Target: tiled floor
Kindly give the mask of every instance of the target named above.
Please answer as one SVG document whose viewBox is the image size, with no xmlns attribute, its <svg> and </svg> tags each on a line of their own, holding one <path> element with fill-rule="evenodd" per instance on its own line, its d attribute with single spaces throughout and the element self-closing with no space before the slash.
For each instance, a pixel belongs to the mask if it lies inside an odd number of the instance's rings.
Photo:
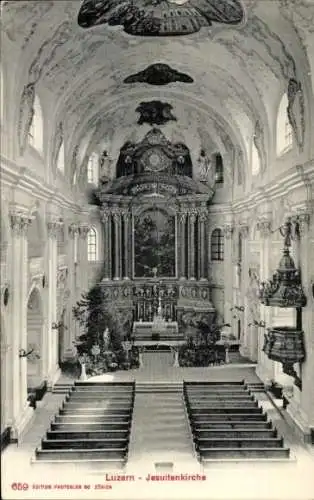
<svg viewBox="0 0 314 500">
<path fill-rule="evenodd" d="M 125 500 L 153 500 L 161 498 L 169 499 L 246 500 L 314 500 L 314 454 L 311 448 L 302 445 L 266 395 L 259 395 L 261 402 L 280 433 L 285 437 L 285 443 L 292 449 L 292 461 L 284 464 L 277 463 L 225 464 L 221 462 L 204 471 L 198 463 L 195 468 L 195 457 L 190 464 L 173 464 L 173 474 L 206 474 L 206 480 L 151 481 L 146 479 L 146 474 L 156 474 L 156 470 L 151 470 L 145 455 L 139 460 L 137 472 L 125 470 L 128 474 L 136 474 L 133 481 L 111 481 L 105 475 L 105 471 L 95 469 L 91 463 L 84 467 L 57 465 L 52 466 L 31 464 L 31 458 L 49 426 L 50 421 L 65 397 L 61 394 L 56 395 L 48 393 L 38 407 L 34 416 L 34 422 L 21 444 L 9 446 L 2 455 L 2 499 L 64 499 L 68 498 L 77 499 L 84 498 L 90 500 L 101 498 Z M 151 373 L 146 369 L 123 372 L 101 376 L 101 380 L 174 381 L 182 380 L 217 381 L 245 380 L 251 382 L 259 381 L 253 366 L 243 365 L 227 365 L 219 367 L 178 369 L 163 367 L 162 373 Z M 19 491 L 15 489 L 17 483 L 27 484 L 29 489 Z"/>
</svg>

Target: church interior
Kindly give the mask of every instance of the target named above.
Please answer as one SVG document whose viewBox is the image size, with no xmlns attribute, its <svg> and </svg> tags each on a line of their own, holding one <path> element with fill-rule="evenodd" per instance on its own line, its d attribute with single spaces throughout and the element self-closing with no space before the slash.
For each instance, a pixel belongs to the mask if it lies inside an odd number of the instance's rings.
<svg viewBox="0 0 314 500">
<path fill-rule="evenodd" d="M 11 0 L 2 2 L 1 49 L 1 449 L 3 498 L 63 498 L 65 494 L 79 498 L 131 498 L 282 499 L 307 500 L 313 497 L 314 435 L 314 3 L 310 0 Z M 163 479 L 155 481 L 143 476 L 161 474 Z"/>
</svg>

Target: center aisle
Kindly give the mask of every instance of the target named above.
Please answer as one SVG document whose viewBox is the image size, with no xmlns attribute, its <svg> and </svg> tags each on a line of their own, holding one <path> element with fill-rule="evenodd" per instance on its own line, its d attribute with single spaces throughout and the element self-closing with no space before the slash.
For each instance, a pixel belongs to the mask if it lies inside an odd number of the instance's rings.
<svg viewBox="0 0 314 500">
<path fill-rule="evenodd" d="M 194 453 L 194 447 L 183 397 L 183 383 L 157 383 L 137 383 L 136 387 L 132 428 L 129 447 L 129 456 L 127 468 L 129 472 L 147 471 L 159 473 L 170 472 L 177 470 L 199 470 L 200 466 Z"/>
</svg>

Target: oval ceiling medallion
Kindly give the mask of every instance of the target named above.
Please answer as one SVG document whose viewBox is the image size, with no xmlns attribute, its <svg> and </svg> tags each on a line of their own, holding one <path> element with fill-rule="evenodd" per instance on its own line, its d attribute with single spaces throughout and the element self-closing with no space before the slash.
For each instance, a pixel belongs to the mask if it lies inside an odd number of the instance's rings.
<svg viewBox="0 0 314 500">
<path fill-rule="evenodd" d="M 90 28 L 105 24 L 116 26 L 121 25 L 126 33 L 133 35 L 146 36 L 174 36 L 185 35 L 197 32 L 204 27 L 209 27 L 214 23 L 237 25 L 244 21 L 244 10 L 240 0 L 154 0 L 112 0 L 83 0 L 78 16 L 78 24 L 83 28 Z"/>
</svg>

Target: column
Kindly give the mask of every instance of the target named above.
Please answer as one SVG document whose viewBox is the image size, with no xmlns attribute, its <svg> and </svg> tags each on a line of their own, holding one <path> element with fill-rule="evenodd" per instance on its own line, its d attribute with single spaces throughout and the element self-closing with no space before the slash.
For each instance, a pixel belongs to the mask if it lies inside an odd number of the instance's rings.
<svg viewBox="0 0 314 500">
<path fill-rule="evenodd" d="M 179 212 L 179 236 L 180 264 L 179 269 L 180 279 L 182 280 L 186 279 L 186 263 L 185 259 L 186 251 L 186 233 L 185 228 L 187 213 L 182 211 L 183 212 Z"/>
<path fill-rule="evenodd" d="M 130 214 L 127 210 L 123 212 L 124 230 L 124 279 L 127 280 L 131 277 L 129 275 L 130 273 L 130 259 L 131 255 L 130 248 Z"/>
<path fill-rule="evenodd" d="M 261 275 L 260 276 L 261 281 L 267 280 L 271 277 L 270 272 L 270 258 L 271 230 L 272 226 L 270 218 L 262 217 L 257 224 L 257 228 L 261 235 L 260 270 Z M 256 373 L 264 383 L 269 384 L 274 377 L 275 370 L 274 367 L 274 362 L 267 357 L 267 356 L 262 350 L 264 343 L 265 328 L 260 327 L 256 327 L 258 339 L 257 341 L 258 357 L 258 364 L 256 368 Z M 265 323 L 266 327 L 272 326 L 272 313 L 271 308 L 260 304 L 260 321 Z M 251 338 L 251 344 L 255 343 L 255 338 Z M 250 348 L 254 348 L 254 344 L 253 346 Z"/>
<path fill-rule="evenodd" d="M 121 251 L 120 247 L 121 235 L 120 236 L 121 231 L 120 214 L 118 211 L 114 211 L 113 215 L 115 234 L 115 239 L 114 250 L 115 260 L 114 279 L 119 281 L 120 277 L 120 269 L 121 271 L 120 262 L 120 255 Z"/>
<path fill-rule="evenodd" d="M 69 314 L 68 337 L 69 343 L 67 348 L 72 349 L 73 347 L 72 341 L 74 341 L 78 333 L 78 323 L 74 319 L 72 312 L 72 309 L 79 297 L 77 294 L 78 285 L 77 252 L 78 230 L 78 226 L 75 222 L 68 225 L 68 235 L 69 235 L 67 251 L 68 253 L 68 266 L 69 272 L 68 285 L 71 292 L 70 301 L 71 313 Z"/>
<path fill-rule="evenodd" d="M 57 237 L 63 222 L 51 215 L 47 217 L 48 249 L 48 291 L 47 330 L 47 337 L 44 341 L 43 350 L 43 363 L 42 368 L 46 376 L 48 376 L 48 382 L 49 386 L 53 385 L 59 369 L 58 362 L 58 331 L 52 328 L 52 324 L 57 323 L 57 284 L 58 262 Z"/>
<path fill-rule="evenodd" d="M 232 222 L 225 224 L 223 228 L 224 240 L 224 322 L 228 323 L 232 326 L 232 313 L 231 309 L 233 305 L 233 273 L 231 272 L 232 268 L 232 237 L 234 229 Z"/>
<path fill-rule="evenodd" d="M 207 214 L 205 211 L 201 211 L 199 215 L 199 257 L 200 255 L 199 261 L 200 265 L 199 270 L 199 279 L 202 280 L 206 280 L 205 262 L 206 258 L 206 254 L 205 250 L 206 240 L 205 223 L 207 219 Z"/>
<path fill-rule="evenodd" d="M 241 331 L 240 335 L 241 345 L 241 354 L 249 358 L 253 361 L 257 361 L 257 352 L 251 351 L 249 349 L 250 339 L 249 339 L 251 327 L 247 327 L 250 322 L 248 314 L 247 292 L 249 285 L 249 263 L 248 244 L 249 226 L 245 221 L 244 223 L 240 223 L 239 230 L 242 240 L 242 257 L 239 261 L 240 283 L 240 302 L 236 305 L 243 307 L 243 311 L 237 311 L 238 318 L 241 322 Z"/>
<path fill-rule="evenodd" d="M 104 279 L 106 280 L 110 280 L 111 276 L 110 271 L 110 263 L 109 254 L 111 254 L 111 250 L 109 236 L 109 226 L 111 223 L 110 214 L 106 210 L 102 215 L 102 220 L 104 227 Z"/>
<path fill-rule="evenodd" d="M 195 229 L 196 215 L 195 211 L 191 211 L 188 215 L 188 219 L 189 225 L 188 223 L 189 231 L 189 257 L 188 255 L 189 261 L 189 276 L 188 276 L 190 280 L 195 280 Z"/>
<path fill-rule="evenodd" d="M 13 437 L 18 438 L 26 423 L 25 416 L 28 418 L 29 413 L 34 413 L 29 408 L 27 401 L 27 359 L 19 356 L 22 349 L 27 349 L 27 293 L 26 289 L 27 283 L 27 246 L 26 231 L 28 226 L 32 219 L 26 214 L 12 209 L 10 214 L 10 218 L 12 233 L 12 300 L 11 307 L 12 357 L 11 375 L 12 381 L 12 417 Z"/>
<path fill-rule="evenodd" d="M 90 230 L 90 226 L 86 223 L 79 224 L 79 237 L 78 250 L 79 256 L 78 261 L 79 269 L 78 269 L 80 276 L 80 284 L 81 290 L 87 291 L 89 287 L 88 278 L 89 275 L 88 270 L 88 257 L 87 240 L 87 236 Z"/>
</svg>

